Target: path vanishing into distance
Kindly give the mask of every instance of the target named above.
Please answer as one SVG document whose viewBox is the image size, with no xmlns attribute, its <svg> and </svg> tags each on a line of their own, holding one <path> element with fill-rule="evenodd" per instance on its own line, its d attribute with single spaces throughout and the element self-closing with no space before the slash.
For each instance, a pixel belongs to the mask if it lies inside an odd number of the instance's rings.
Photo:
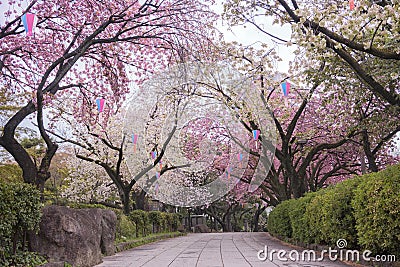
<svg viewBox="0 0 400 267">
<path fill-rule="evenodd" d="M 325 267 L 344 267 L 349 265 L 336 261 L 330 261 L 328 257 L 321 261 L 290 261 L 289 252 L 293 258 L 297 257 L 294 250 L 298 251 L 300 259 L 303 249 L 286 245 L 264 232 L 253 233 L 243 232 L 237 232 L 235 233 L 217 233 L 189 234 L 185 236 L 163 240 L 118 253 L 113 256 L 104 257 L 102 264 L 96 265 L 102 267 L 138 267 L 142 266 L 147 267 L 161 267 L 165 266 L 182 267 L 192 267 L 196 266 L 203 267 L 212 267 L 216 266 L 233 267 L 272 267 L 281 266 L 294 267 L 298 266 L 307 267 L 312 267 L 316 266 Z M 268 259 L 264 261 L 260 260 L 257 255 L 260 250 L 265 250 L 266 245 L 268 249 L 267 255 L 273 254 L 272 261 Z M 288 252 L 279 261 L 277 253 L 272 250 L 278 251 L 283 250 Z M 320 258 L 318 253 L 316 259 Z M 262 257 L 266 254 L 259 254 Z"/>
</svg>

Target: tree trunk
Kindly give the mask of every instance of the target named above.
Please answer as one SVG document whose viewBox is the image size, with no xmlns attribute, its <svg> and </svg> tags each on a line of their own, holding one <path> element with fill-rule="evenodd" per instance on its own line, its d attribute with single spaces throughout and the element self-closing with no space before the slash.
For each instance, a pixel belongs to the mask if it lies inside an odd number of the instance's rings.
<svg viewBox="0 0 400 267">
<path fill-rule="evenodd" d="M 123 192 L 121 197 L 122 201 L 124 214 L 128 215 L 129 214 L 131 210 L 130 203 L 130 189 L 128 188 L 124 188 L 122 192 Z"/>
<path fill-rule="evenodd" d="M 225 218 L 224 220 L 223 231 L 226 232 L 232 232 L 231 216 L 231 213 L 228 213 Z"/>
<path fill-rule="evenodd" d="M 145 210 L 145 201 L 146 191 L 142 190 L 141 189 L 140 193 L 136 194 L 134 194 L 135 202 L 135 209 L 140 210 Z"/>
<path fill-rule="evenodd" d="M 252 225 L 253 223 L 253 230 L 251 231 L 255 232 L 258 232 L 259 230 L 259 216 L 265 211 L 266 207 L 262 207 L 262 208 L 259 207 L 256 211 L 254 215 Z"/>
<path fill-rule="evenodd" d="M 372 153 L 371 146 L 368 136 L 368 133 L 366 129 L 365 128 L 362 132 L 363 145 L 363 149 L 368 162 L 368 170 L 372 172 L 378 172 L 378 167 L 376 161 L 375 155 Z"/>
<path fill-rule="evenodd" d="M 25 183 L 36 184 L 37 176 L 37 169 L 35 164 L 32 159 L 23 147 L 12 137 L 10 138 L 4 136 L 0 138 L 0 145 L 6 149 L 12 156 L 16 161 L 23 172 L 23 179 Z"/>
</svg>

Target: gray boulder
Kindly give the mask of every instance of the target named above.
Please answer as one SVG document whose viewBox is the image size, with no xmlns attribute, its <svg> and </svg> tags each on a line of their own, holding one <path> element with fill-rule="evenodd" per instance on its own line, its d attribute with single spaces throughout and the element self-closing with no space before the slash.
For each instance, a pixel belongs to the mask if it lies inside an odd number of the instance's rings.
<svg viewBox="0 0 400 267">
<path fill-rule="evenodd" d="M 49 262 L 67 262 L 74 266 L 94 266 L 102 261 L 102 253 L 106 255 L 112 255 L 116 252 L 114 243 L 117 218 L 113 211 L 100 209 L 72 209 L 67 207 L 51 205 L 44 208 L 39 233 L 31 236 L 31 249 L 49 258 Z"/>
</svg>

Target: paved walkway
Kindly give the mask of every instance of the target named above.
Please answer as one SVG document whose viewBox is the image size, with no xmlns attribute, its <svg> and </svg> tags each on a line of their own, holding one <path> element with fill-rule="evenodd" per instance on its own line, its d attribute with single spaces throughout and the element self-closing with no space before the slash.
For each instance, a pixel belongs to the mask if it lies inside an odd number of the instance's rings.
<svg viewBox="0 0 400 267">
<path fill-rule="evenodd" d="M 109 267 L 138 267 L 142 266 L 149 267 L 161 267 L 165 266 L 174 267 L 192 267 L 196 266 L 203 267 L 212 267 L 216 266 L 233 267 L 278 267 L 316 266 L 325 267 L 343 267 L 348 265 L 338 262 L 333 262 L 326 259 L 322 262 L 317 262 L 291 261 L 289 258 L 289 251 L 286 255 L 288 261 L 282 261 L 277 259 L 277 254 L 275 253 L 272 261 L 268 260 L 262 261 L 258 259 L 257 252 L 268 246 L 269 255 L 273 249 L 278 250 L 283 249 L 287 251 L 295 249 L 285 245 L 271 237 L 265 233 L 242 233 L 221 233 L 199 234 L 190 234 L 186 236 L 161 241 L 145 245 L 104 258 L 103 263 L 96 266 Z M 292 258 L 297 256 L 292 253 Z M 299 251 L 300 256 L 302 251 Z"/>
</svg>

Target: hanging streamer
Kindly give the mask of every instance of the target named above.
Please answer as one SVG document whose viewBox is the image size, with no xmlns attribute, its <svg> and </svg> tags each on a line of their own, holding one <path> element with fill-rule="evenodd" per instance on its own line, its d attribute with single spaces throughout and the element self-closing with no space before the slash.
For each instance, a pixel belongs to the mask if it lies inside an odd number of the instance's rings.
<svg viewBox="0 0 400 267">
<path fill-rule="evenodd" d="M 282 90 L 284 96 L 288 96 L 290 88 L 290 83 L 286 81 L 287 82 L 285 82 L 281 84 Z"/>
<path fill-rule="evenodd" d="M 349 0 L 349 4 L 351 12 L 353 9 L 354 11 L 355 5 L 355 4 L 354 0 Z"/>
<path fill-rule="evenodd" d="M 105 99 L 101 98 L 97 99 L 96 100 L 97 108 L 99 112 L 103 112 L 104 109 Z"/>
<path fill-rule="evenodd" d="M 132 134 L 132 138 L 133 148 L 135 152 L 136 150 L 138 139 L 138 135 L 134 134 Z"/>
<path fill-rule="evenodd" d="M 260 130 L 253 130 L 253 137 L 255 141 L 257 141 L 259 137 L 260 133 Z"/>
<path fill-rule="evenodd" d="M 155 193 L 157 196 L 159 188 L 159 184 L 157 182 L 155 185 Z"/>
<path fill-rule="evenodd" d="M 151 154 L 152 159 L 154 160 L 157 156 L 157 151 L 152 151 Z"/>
<path fill-rule="evenodd" d="M 242 167 L 243 154 L 242 153 L 238 153 L 237 158 L 239 162 L 239 168 L 243 168 Z"/>
<path fill-rule="evenodd" d="M 253 137 L 256 145 L 256 149 L 257 149 L 257 145 L 258 141 L 257 143 L 260 134 L 260 130 L 253 130 Z"/>
<path fill-rule="evenodd" d="M 23 15 L 22 15 L 21 19 L 26 33 L 26 36 L 32 36 L 36 27 L 37 22 L 37 18 L 35 14 L 31 13 L 27 13 Z"/>
<path fill-rule="evenodd" d="M 231 170 L 232 172 L 232 167 L 229 167 L 226 171 L 226 176 L 228 179 L 229 180 L 230 180 Z"/>
<path fill-rule="evenodd" d="M 160 173 L 158 172 L 156 172 L 156 179 L 159 179 L 160 177 Z"/>
</svg>

